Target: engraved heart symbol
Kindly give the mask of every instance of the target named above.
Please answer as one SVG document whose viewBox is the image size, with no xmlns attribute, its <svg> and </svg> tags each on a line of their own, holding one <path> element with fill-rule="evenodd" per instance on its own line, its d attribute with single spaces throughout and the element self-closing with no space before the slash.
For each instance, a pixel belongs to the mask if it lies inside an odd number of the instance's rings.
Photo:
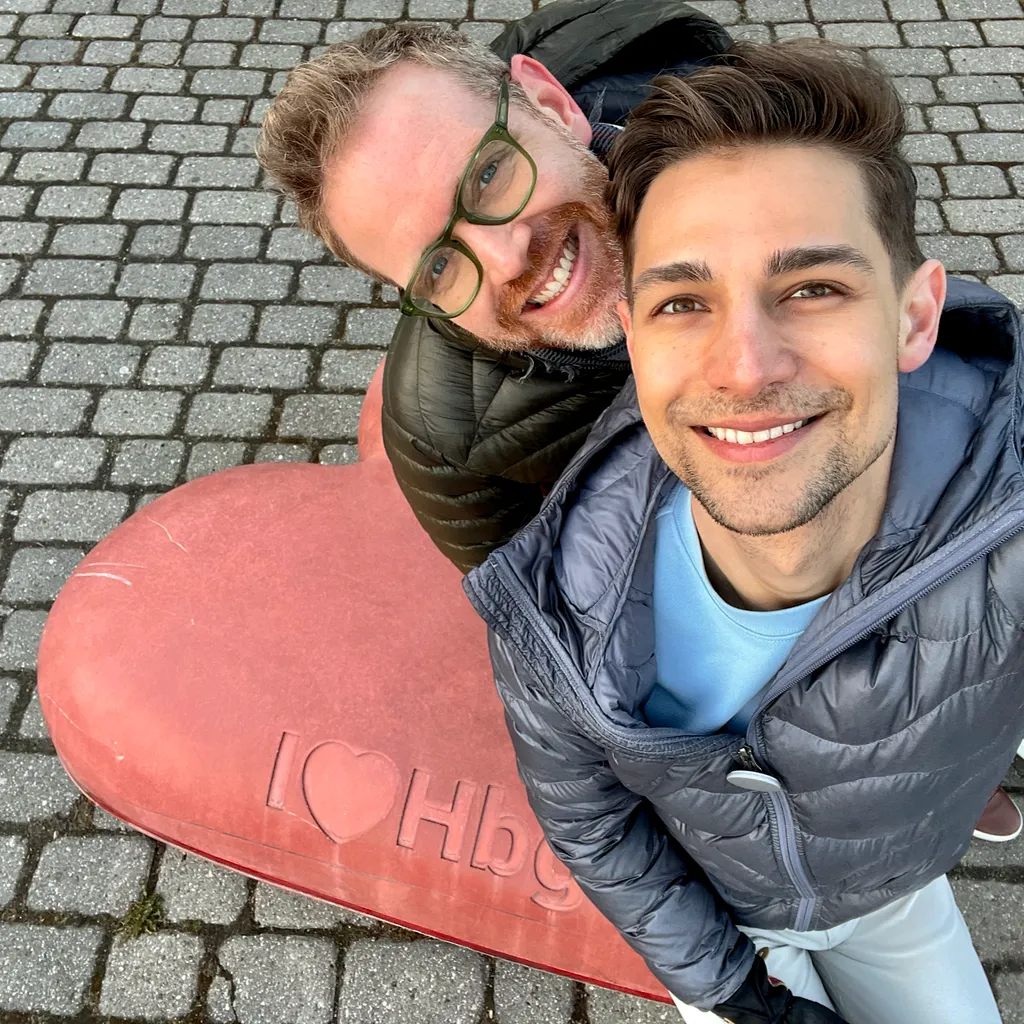
<svg viewBox="0 0 1024 1024">
<path fill-rule="evenodd" d="M 398 769 L 392 760 L 380 752 L 366 751 L 360 753 L 341 741 L 327 741 L 314 748 L 307 757 L 302 774 L 303 789 L 308 808 L 321 829 L 335 842 L 343 843 L 366 833 L 386 818 L 392 809 L 401 781 Z"/>
</svg>

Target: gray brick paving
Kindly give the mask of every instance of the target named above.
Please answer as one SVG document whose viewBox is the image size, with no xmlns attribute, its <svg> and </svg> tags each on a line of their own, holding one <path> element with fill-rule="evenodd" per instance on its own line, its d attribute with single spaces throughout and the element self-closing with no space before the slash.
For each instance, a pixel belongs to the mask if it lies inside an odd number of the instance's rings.
<svg viewBox="0 0 1024 1024">
<path fill-rule="evenodd" d="M 140 836 L 89 835 L 60 837 L 47 844 L 43 849 L 28 892 L 27 902 L 29 907 L 37 910 L 69 911 L 89 915 L 106 914 L 121 917 L 141 891 L 152 854 L 152 842 Z"/>
<path fill-rule="evenodd" d="M 166 1020 L 183 1017 L 189 1010 L 197 994 L 202 945 L 199 937 L 181 934 L 162 933 L 155 935 L 144 935 L 135 940 L 114 945 L 107 963 L 99 1003 L 99 1013 L 121 1017 L 144 1018 L 148 1020 Z"/>
<path fill-rule="evenodd" d="M 165 851 L 161 864 L 156 891 L 163 896 L 168 920 L 175 922 L 198 920 L 221 925 L 228 925 L 235 921 L 246 903 L 246 882 L 243 876 L 200 859 L 170 848 Z"/>
<path fill-rule="evenodd" d="M 69 817 L 78 794 L 51 753 L 30 678 L 45 610 L 87 548 L 155 493 L 197 476 L 247 461 L 353 462 L 360 398 L 388 343 L 397 315 L 395 289 L 371 285 L 296 227 L 294 207 L 261 188 L 252 148 L 260 118 L 290 65 L 321 47 L 398 16 L 459 22 L 468 34 L 487 42 L 528 3 L 511 0 L 110 0 L 0 0 L 0 432 L 1 521 L 0 628 L 0 908 L 41 849 L 25 840 L 32 821 L 52 819 L 41 853 L 99 837 L 147 843 L 96 809 L 92 832 Z M 499 1024 L 568 1021 L 580 989 L 566 981 L 499 961 L 489 983 L 482 959 L 434 942 L 394 943 L 373 920 L 258 883 L 250 904 L 242 877 L 167 850 L 155 882 L 167 901 L 169 925 L 157 935 L 110 945 L 114 919 L 97 909 L 87 930 L 42 924 L 21 896 L 6 908 L 0 928 L 0 1013 L 79 1014 L 101 958 L 83 1022 L 103 1016 L 252 1022 L 389 1019 L 480 1020 L 485 997 Z M 913 136 L 907 144 L 919 182 L 918 227 L 925 253 L 1024 302 L 1024 16 L 1017 0 L 700 0 L 699 6 L 744 38 L 819 35 L 865 47 L 897 75 Z M 1024 981 L 1013 929 L 1020 916 L 1021 844 L 972 846 L 956 888 L 1010 1024 L 1024 1024 Z M 671 1009 L 590 988 L 581 1024 L 636 1024 L 677 1018 Z M 92 850 L 77 868 L 93 881 L 65 883 L 56 901 L 98 895 L 105 857 Z M 206 1004 L 197 1006 L 200 948 L 221 954 Z M 332 1006 L 337 957 L 344 962 L 339 1004 Z M 192 927 L 217 929 L 214 940 L 196 938 Z M 43 858 L 31 883 L 51 869 Z"/>
<path fill-rule="evenodd" d="M 103 937 L 102 931 L 98 927 L 62 928 L 15 923 L 0 925 L 0 1007 L 13 1012 L 40 1012 L 69 1016 L 77 1014 L 82 1008 L 93 971 L 95 959 Z"/>
</svg>

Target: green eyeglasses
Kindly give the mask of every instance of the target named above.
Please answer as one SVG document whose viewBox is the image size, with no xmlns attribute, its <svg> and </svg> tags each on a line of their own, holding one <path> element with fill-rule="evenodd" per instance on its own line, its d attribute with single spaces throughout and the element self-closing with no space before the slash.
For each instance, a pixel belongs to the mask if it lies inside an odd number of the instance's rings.
<svg viewBox="0 0 1024 1024">
<path fill-rule="evenodd" d="M 483 277 L 483 266 L 470 248 L 451 234 L 459 220 L 480 225 L 501 225 L 513 220 L 528 203 L 536 184 L 536 165 L 529 155 L 509 133 L 507 128 L 509 97 L 507 80 L 500 85 L 495 121 L 482 138 L 468 162 L 457 188 L 453 212 L 441 236 L 425 250 L 402 297 L 401 312 L 407 315 L 452 318 L 460 315 L 472 304 L 479 292 Z"/>
</svg>

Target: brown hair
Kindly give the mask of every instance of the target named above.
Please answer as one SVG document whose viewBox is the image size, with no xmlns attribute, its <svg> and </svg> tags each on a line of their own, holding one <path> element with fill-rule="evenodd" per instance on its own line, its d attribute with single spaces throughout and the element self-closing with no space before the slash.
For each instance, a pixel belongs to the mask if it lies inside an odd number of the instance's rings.
<svg viewBox="0 0 1024 1024">
<path fill-rule="evenodd" d="M 381 281 L 385 278 L 357 260 L 332 230 L 324 214 L 322 201 L 325 168 L 353 128 L 365 99 L 386 72 L 402 60 L 446 71 L 475 91 L 494 96 L 509 66 L 485 46 L 447 27 L 396 23 L 370 30 L 353 40 L 332 45 L 313 60 L 294 67 L 264 118 L 255 154 L 273 183 L 295 201 L 299 225 L 321 239 L 339 258 Z M 520 99 L 519 90 L 510 82 L 510 95 Z"/>
<path fill-rule="evenodd" d="M 901 102 L 888 76 L 859 51 L 818 40 L 802 39 L 778 44 L 737 43 L 713 65 L 683 77 L 661 77 L 654 82 L 653 94 L 636 108 L 610 155 L 611 195 L 630 276 L 633 256 L 631 238 L 645 197 L 655 178 L 667 167 L 693 156 L 757 144 L 822 145 L 850 158 L 859 166 L 866 184 L 870 217 L 891 259 L 894 280 L 900 287 L 924 260 L 915 235 L 916 179 L 898 146 L 906 130 Z"/>
</svg>

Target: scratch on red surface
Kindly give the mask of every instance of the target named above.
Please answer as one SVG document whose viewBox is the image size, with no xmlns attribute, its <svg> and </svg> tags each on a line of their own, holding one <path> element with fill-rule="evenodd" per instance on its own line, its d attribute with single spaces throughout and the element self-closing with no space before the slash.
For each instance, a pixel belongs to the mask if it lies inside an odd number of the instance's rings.
<svg viewBox="0 0 1024 1024">
<path fill-rule="evenodd" d="M 184 545 L 174 539 L 167 527 L 148 516 L 146 517 L 149 521 L 153 523 L 162 529 L 171 543 L 178 547 L 187 554 L 189 553 L 187 549 Z"/>
</svg>

